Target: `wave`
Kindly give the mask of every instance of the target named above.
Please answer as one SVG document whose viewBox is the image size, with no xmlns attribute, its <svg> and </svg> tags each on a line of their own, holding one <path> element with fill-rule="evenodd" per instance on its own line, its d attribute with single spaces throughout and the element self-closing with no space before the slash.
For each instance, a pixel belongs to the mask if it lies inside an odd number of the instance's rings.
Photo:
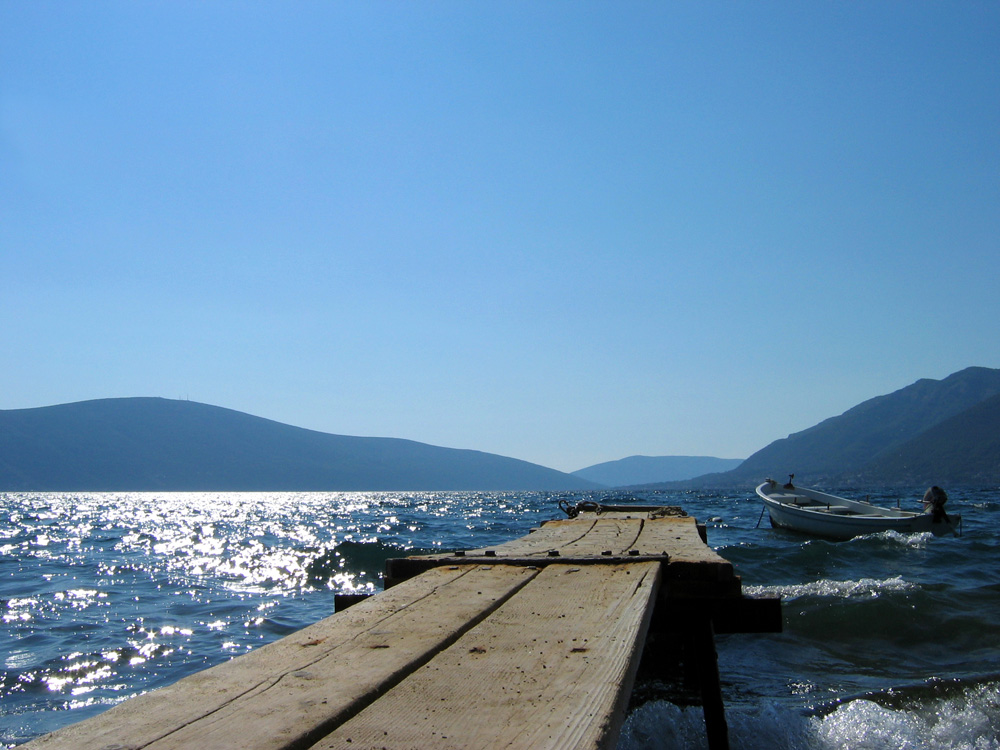
<svg viewBox="0 0 1000 750">
<path fill-rule="evenodd" d="M 857 580 L 848 580 L 844 581 L 827 579 L 798 584 L 772 585 L 753 585 L 743 586 L 744 593 L 752 597 L 780 596 L 783 601 L 791 601 L 805 597 L 834 597 L 843 599 L 858 598 L 874 598 L 882 594 L 904 592 L 920 588 L 917 584 L 905 581 L 900 575 L 885 579 L 864 578 Z"/>
<path fill-rule="evenodd" d="M 397 543 L 388 543 L 375 540 L 364 542 L 348 540 L 340 542 L 336 546 L 319 550 L 304 566 L 308 584 L 315 587 L 330 586 L 331 581 L 337 582 L 338 576 L 365 577 L 370 581 L 380 580 L 384 573 L 386 561 L 391 558 L 422 553 L 421 550 L 409 549 Z"/>
<path fill-rule="evenodd" d="M 860 700 L 872 702 L 884 708 L 896 710 L 918 710 L 922 707 L 939 702 L 965 701 L 970 696 L 984 696 L 990 701 L 1000 688 L 1000 672 L 990 674 L 951 678 L 931 678 L 919 683 L 897 686 L 850 696 L 841 697 L 819 704 L 804 711 L 806 716 L 825 717 L 851 702 Z"/>
<path fill-rule="evenodd" d="M 1000 685 L 995 675 L 986 680 L 962 681 L 947 681 L 908 688 L 898 688 L 843 703 L 825 715 L 811 718 L 811 729 L 819 747 L 895 748 L 918 747 L 934 750 L 997 750 L 1000 746 Z"/>
<path fill-rule="evenodd" d="M 925 685 L 893 689 L 838 701 L 813 712 L 803 712 L 790 705 L 772 702 L 762 707 L 745 707 L 726 711 L 731 746 L 736 750 L 895 750 L 901 748 L 922 748 L 928 750 L 1000 750 L 1000 684 L 995 676 L 961 681 L 930 681 Z M 661 701 L 645 704 L 631 712 L 626 721 L 618 745 L 618 750 L 680 750 L 707 748 L 702 710 L 698 707 L 681 707 Z"/>
</svg>

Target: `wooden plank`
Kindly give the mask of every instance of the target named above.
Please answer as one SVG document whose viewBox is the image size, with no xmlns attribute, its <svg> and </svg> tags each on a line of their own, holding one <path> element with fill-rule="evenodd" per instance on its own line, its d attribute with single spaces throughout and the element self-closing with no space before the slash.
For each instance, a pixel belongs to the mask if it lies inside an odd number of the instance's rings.
<svg viewBox="0 0 1000 750">
<path fill-rule="evenodd" d="M 87 747 L 158 748 L 243 748 L 247 750 L 300 747 L 325 734 L 327 730 L 363 708 L 487 616 L 537 574 L 537 570 L 513 567 L 498 568 L 469 565 L 444 567 L 420 576 L 267 646 L 153 692 L 128 701 L 96 717 L 45 736 L 25 746 L 37 750 L 76 750 Z"/>
<path fill-rule="evenodd" d="M 473 558 L 478 562 L 493 564 L 535 565 L 562 564 L 614 564 L 656 560 L 669 563 L 663 575 L 670 581 L 670 595 L 739 596 L 742 588 L 731 563 L 720 556 L 703 541 L 695 518 L 674 516 L 641 518 L 635 516 L 655 516 L 655 511 L 639 513 L 610 512 L 603 514 L 584 513 L 573 519 L 549 522 L 527 537 L 491 548 L 452 553 L 444 553 L 389 560 L 387 564 L 387 586 L 439 565 L 451 565 Z"/>
<path fill-rule="evenodd" d="M 664 576 L 671 580 L 674 593 L 679 593 L 675 584 L 682 582 L 721 582 L 725 584 L 737 581 L 732 564 L 719 555 L 702 541 L 695 518 L 670 518 L 646 522 L 635 546 L 640 555 L 652 555 L 658 550 L 669 550 L 669 562 Z M 738 585 L 724 585 L 720 587 L 707 587 L 701 589 L 703 595 L 739 595 L 740 590 Z"/>
<path fill-rule="evenodd" d="M 551 565 L 490 616 L 368 708 L 313 746 L 314 750 L 351 747 L 396 749 L 429 748 L 587 748 L 614 747 L 634 678 L 659 581 L 659 562 L 623 565 L 591 566 Z"/>
<path fill-rule="evenodd" d="M 499 559 L 547 559 L 553 549 L 559 551 L 560 556 L 575 559 L 583 557 L 596 557 L 609 550 L 615 557 L 626 554 L 636 540 L 642 527 L 643 518 L 607 518 L 590 515 L 584 518 L 548 522 L 529 535 L 494 547 L 465 551 L 465 557 L 489 557 Z M 429 556 L 453 562 L 453 552 Z"/>
<path fill-rule="evenodd" d="M 574 543 L 587 536 L 593 529 L 595 522 L 594 518 L 574 520 L 563 519 L 545 522 L 533 532 L 523 537 L 496 546 L 467 551 L 466 556 L 478 557 L 483 556 L 490 552 L 499 557 L 523 558 L 535 555 L 544 556 L 552 549 L 558 549 Z M 429 557 L 451 557 L 450 552 Z"/>
<path fill-rule="evenodd" d="M 550 561 L 549 553 L 584 538 L 594 526 L 594 520 L 574 520 L 562 519 L 547 522 L 526 536 L 496 546 L 469 550 L 413 556 L 387 560 L 386 567 L 385 585 L 388 589 L 400 582 L 436 567 L 468 563 L 472 561 L 489 564 L 544 565 Z"/>
<path fill-rule="evenodd" d="M 671 562 L 685 562 L 706 563 L 710 567 L 724 564 L 731 571 L 732 567 L 730 563 L 720 556 L 703 541 L 699 532 L 696 518 L 670 518 L 646 521 L 633 547 L 642 555 L 652 555 L 668 552 Z"/>
<path fill-rule="evenodd" d="M 598 517 L 588 533 L 582 538 L 559 549 L 561 556 L 572 558 L 588 556 L 606 556 L 605 552 L 610 552 L 610 556 L 619 557 L 627 554 L 634 546 L 640 535 L 644 523 L 642 519 L 603 518 Z"/>
</svg>

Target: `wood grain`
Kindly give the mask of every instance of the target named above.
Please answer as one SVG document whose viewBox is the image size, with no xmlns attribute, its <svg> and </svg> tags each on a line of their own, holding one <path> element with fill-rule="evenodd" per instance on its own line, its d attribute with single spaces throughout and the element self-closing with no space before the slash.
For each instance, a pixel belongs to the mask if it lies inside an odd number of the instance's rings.
<svg viewBox="0 0 1000 750">
<path fill-rule="evenodd" d="M 534 748 L 594 748 L 614 746 L 626 706 L 658 584 L 659 564 L 647 562 L 628 565 L 589 566 L 551 565 L 490 616 L 383 697 L 314 746 L 314 750 L 337 748 Z"/>
</svg>

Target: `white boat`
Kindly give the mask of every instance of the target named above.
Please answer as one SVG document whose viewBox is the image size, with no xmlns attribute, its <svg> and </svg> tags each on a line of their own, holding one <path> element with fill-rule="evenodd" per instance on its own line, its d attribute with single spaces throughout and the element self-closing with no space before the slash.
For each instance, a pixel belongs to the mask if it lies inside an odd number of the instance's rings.
<svg viewBox="0 0 1000 750">
<path fill-rule="evenodd" d="M 755 489 L 770 516 L 772 525 L 833 539 L 848 539 L 860 535 L 891 530 L 902 533 L 931 532 L 935 534 L 958 533 L 962 516 L 943 513 L 944 500 L 939 500 L 937 506 L 930 506 L 925 513 L 878 506 L 862 501 L 850 500 L 816 490 L 792 485 L 791 478 L 787 484 L 781 484 L 770 478 Z M 947 499 L 942 490 L 939 496 Z"/>
</svg>

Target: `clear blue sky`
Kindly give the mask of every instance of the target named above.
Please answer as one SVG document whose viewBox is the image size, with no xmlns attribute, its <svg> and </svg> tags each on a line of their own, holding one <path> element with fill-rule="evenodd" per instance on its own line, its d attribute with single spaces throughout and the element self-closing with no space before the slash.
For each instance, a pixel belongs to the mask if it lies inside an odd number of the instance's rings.
<svg viewBox="0 0 1000 750">
<path fill-rule="evenodd" d="M 330 433 L 395 437 L 504 454 L 568 471 L 634 454 L 744 457 L 770 442 L 924 377 L 940 378 L 971 365 L 1000 367 L 1000 5 L 995 2 L 177 2 L 0 2 L 0 409 L 24 408 L 105 397 L 158 396 L 196 400 Z"/>
</svg>

